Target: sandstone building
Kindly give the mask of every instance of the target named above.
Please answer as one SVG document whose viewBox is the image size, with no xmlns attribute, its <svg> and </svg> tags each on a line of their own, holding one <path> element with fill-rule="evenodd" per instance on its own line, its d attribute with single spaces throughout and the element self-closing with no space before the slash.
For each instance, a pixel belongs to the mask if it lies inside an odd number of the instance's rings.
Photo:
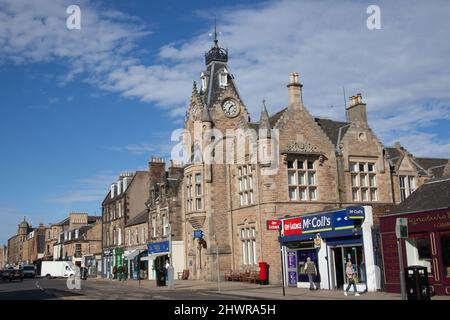
<svg viewBox="0 0 450 320">
<path fill-rule="evenodd" d="M 185 122 L 185 135 L 183 139 L 185 158 L 182 199 L 185 248 L 185 265 L 195 279 L 217 279 L 218 268 L 221 274 L 230 269 L 257 270 L 259 261 L 270 263 L 271 283 L 280 281 L 280 258 L 278 232 L 267 229 L 267 223 L 274 219 L 353 206 L 370 206 L 382 208 L 401 201 L 399 179 L 393 179 L 392 167 L 395 175 L 403 175 L 405 166 L 399 163 L 399 157 L 405 158 L 399 148 L 385 148 L 369 125 L 365 103 L 361 94 L 350 97 L 346 111 L 346 121 L 336 121 L 312 116 L 302 98 L 303 87 L 297 73 L 291 73 L 287 86 L 287 106 L 271 116 L 262 104 L 259 121 L 253 122 L 236 86 L 234 77 L 228 65 L 228 51 L 220 47 L 216 38 L 213 47 L 205 54 L 205 69 L 201 74 L 201 88 L 194 84 Z M 416 159 L 414 167 L 409 168 L 417 178 L 417 186 L 437 171 L 446 159 L 425 160 Z M 239 129 L 244 133 L 244 144 L 239 143 L 239 134 L 229 134 Z M 224 152 L 228 145 L 238 146 L 230 154 Z M 200 229 L 203 233 L 202 237 L 194 236 Z"/>
</svg>

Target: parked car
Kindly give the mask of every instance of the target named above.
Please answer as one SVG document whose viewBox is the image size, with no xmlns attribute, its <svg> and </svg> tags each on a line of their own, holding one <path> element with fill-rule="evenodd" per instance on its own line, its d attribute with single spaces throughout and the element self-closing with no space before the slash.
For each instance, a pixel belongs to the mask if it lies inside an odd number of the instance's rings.
<svg viewBox="0 0 450 320">
<path fill-rule="evenodd" d="M 10 282 L 14 280 L 18 280 L 23 281 L 24 277 L 24 276 L 23 272 L 19 269 L 15 269 L 9 268 L 11 269 L 3 270 L 2 275 L 2 279 L 7 280 Z"/>
<path fill-rule="evenodd" d="M 22 271 L 25 277 L 29 277 L 34 278 L 36 275 L 36 269 L 34 265 L 25 265 L 22 267 Z"/>
</svg>

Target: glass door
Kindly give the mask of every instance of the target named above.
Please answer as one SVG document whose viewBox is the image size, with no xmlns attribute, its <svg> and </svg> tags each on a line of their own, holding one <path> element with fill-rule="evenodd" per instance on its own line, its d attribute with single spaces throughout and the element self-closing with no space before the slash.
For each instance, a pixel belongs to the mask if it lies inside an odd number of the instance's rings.
<svg viewBox="0 0 450 320">
<path fill-rule="evenodd" d="M 346 272 L 346 265 L 349 260 L 352 264 L 353 272 L 356 274 L 355 279 L 355 283 L 364 283 L 366 278 L 364 258 L 362 245 L 358 246 L 354 246 L 342 247 L 343 268 L 345 283 L 348 283 Z"/>
</svg>

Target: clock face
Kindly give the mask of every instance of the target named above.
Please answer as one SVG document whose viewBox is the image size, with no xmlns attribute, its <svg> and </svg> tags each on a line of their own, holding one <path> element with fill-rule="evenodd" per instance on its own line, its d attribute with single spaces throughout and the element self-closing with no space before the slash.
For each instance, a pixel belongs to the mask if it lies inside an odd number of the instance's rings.
<svg viewBox="0 0 450 320">
<path fill-rule="evenodd" d="M 227 117 L 234 117 L 239 113 L 239 109 L 235 102 L 231 100 L 228 100 L 224 102 L 222 106 L 222 109 L 224 113 Z"/>
</svg>

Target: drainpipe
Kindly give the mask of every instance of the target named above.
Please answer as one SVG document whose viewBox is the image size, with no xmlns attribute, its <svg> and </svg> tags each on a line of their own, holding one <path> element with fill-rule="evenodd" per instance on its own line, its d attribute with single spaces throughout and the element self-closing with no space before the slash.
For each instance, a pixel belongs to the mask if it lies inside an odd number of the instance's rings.
<svg viewBox="0 0 450 320">
<path fill-rule="evenodd" d="M 342 198 L 340 188 L 341 184 L 339 172 L 339 164 L 340 166 L 339 160 L 339 156 L 343 155 L 342 154 L 341 151 L 339 147 L 342 136 L 342 129 L 350 126 L 352 124 L 348 124 L 339 128 L 338 137 L 336 144 L 336 156 L 337 174 L 338 194 L 338 207 L 341 208 L 342 208 Z M 344 167 L 343 165 L 342 168 Z"/>
</svg>

